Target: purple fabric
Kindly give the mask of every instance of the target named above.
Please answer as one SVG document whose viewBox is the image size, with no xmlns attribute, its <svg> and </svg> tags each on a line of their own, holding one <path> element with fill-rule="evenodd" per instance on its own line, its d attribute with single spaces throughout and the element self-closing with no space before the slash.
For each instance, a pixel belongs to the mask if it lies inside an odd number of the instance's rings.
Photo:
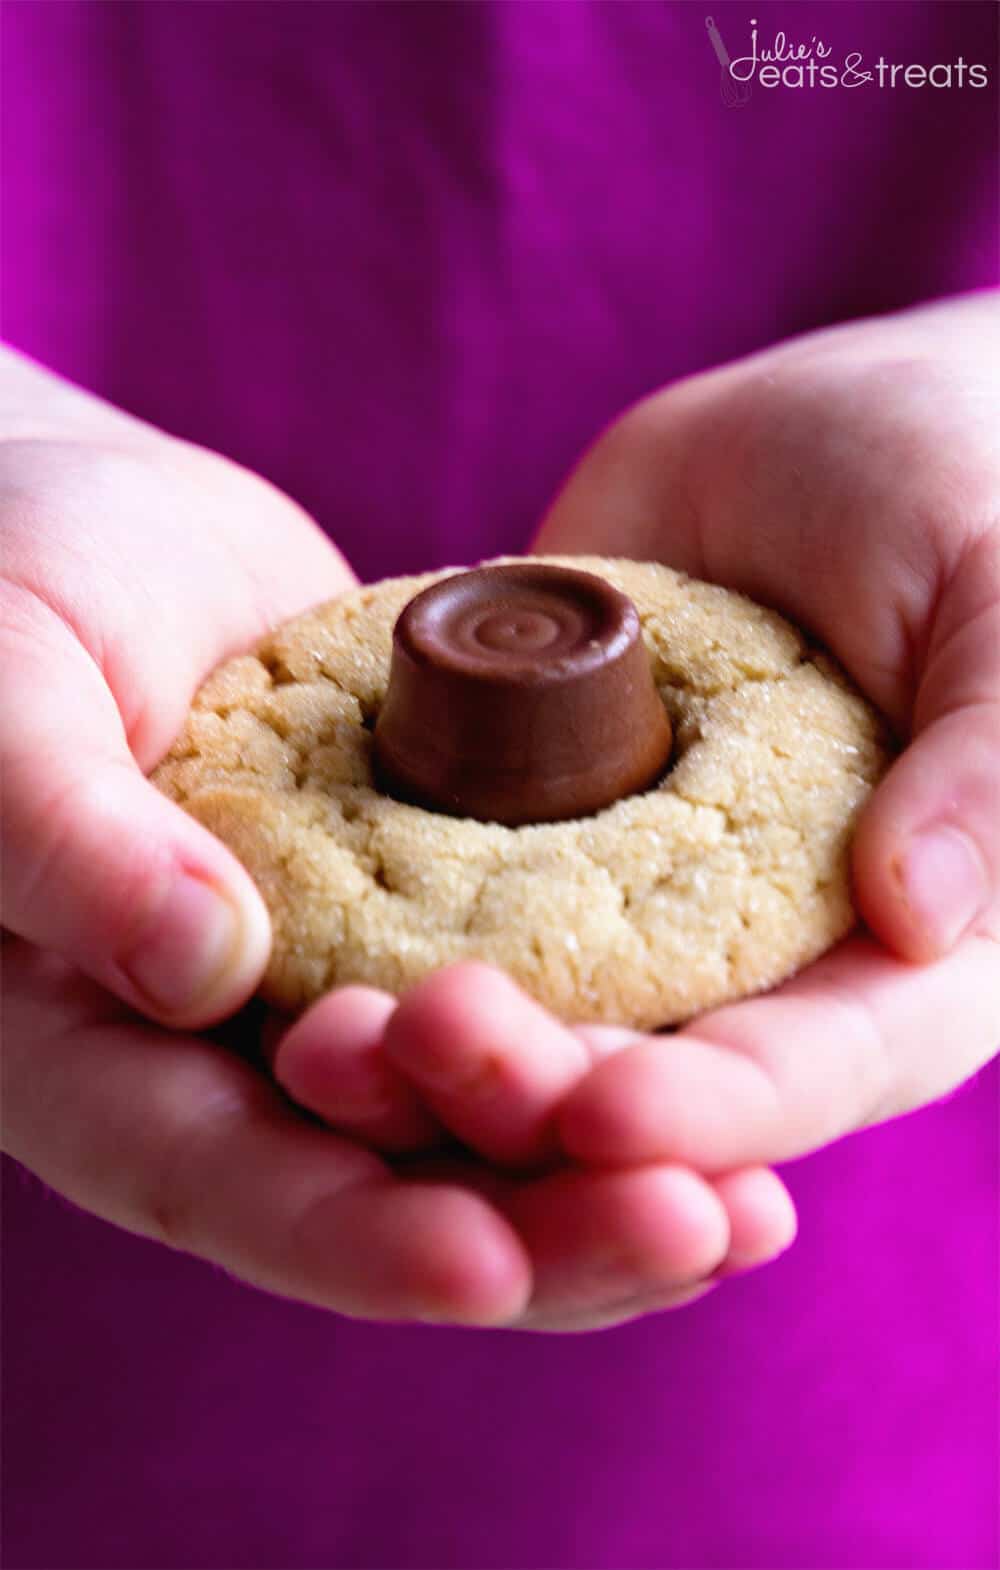
<svg viewBox="0 0 1000 1570">
<path fill-rule="evenodd" d="M 580 445 L 627 402 L 669 379 L 820 324 L 996 281 L 997 12 L 991 4 L 713 4 L 731 54 L 747 53 L 750 18 L 873 60 L 988 63 L 989 89 L 753 89 L 744 108 L 724 108 L 701 7 L 687 3 L 349 4 L 19 4 L 4 8 L 4 335 L 45 363 L 150 419 L 259 468 L 310 508 L 368 577 L 519 548 Z M 802 1217 L 801 1241 L 784 1260 L 689 1309 L 598 1335 L 570 1338 L 365 1326 L 275 1299 L 80 1214 L 11 1168 L 5 1182 L 5 1565 L 240 1570 L 710 1567 L 984 1570 L 997 1564 L 998 1081 L 995 1066 L 945 1103 L 800 1161 L 786 1173 Z"/>
</svg>

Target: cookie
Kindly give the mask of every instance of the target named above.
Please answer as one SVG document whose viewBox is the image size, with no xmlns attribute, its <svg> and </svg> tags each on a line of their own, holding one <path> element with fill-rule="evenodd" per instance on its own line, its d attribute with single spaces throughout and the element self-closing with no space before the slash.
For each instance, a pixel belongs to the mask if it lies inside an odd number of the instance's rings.
<svg viewBox="0 0 1000 1570">
<path fill-rule="evenodd" d="M 251 653 L 223 664 L 198 692 L 181 735 L 153 775 L 154 782 L 228 845 L 252 874 L 271 912 L 275 946 L 261 992 L 284 1009 L 298 1010 L 332 987 L 353 981 L 399 992 L 442 965 L 473 958 L 497 964 L 557 1015 L 572 1022 L 616 1022 L 646 1028 L 678 1023 L 714 1005 L 770 987 L 810 962 L 854 925 L 847 854 L 858 812 L 890 761 L 881 721 L 834 664 L 782 617 L 738 595 L 655 564 L 585 557 L 540 559 L 597 574 L 629 597 L 637 609 L 651 674 L 674 731 L 673 763 L 657 784 L 582 818 L 510 827 L 411 806 L 378 791 L 372 779 L 372 733 L 386 695 L 395 620 L 413 596 L 448 573 L 399 578 L 363 587 L 279 627 Z"/>
</svg>

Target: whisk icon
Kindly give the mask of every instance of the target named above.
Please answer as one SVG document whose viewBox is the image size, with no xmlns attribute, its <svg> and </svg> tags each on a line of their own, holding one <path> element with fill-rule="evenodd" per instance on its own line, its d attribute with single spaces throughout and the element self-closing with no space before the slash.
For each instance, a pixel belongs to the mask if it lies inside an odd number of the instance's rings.
<svg viewBox="0 0 1000 1570">
<path fill-rule="evenodd" d="M 730 57 L 713 17 L 707 15 L 705 22 L 710 42 L 721 66 L 720 83 L 720 93 L 723 104 L 728 108 L 744 107 L 750 98 L 750 89 L 748 83 L 734 79 L 730 71 Z"/>
</svg>

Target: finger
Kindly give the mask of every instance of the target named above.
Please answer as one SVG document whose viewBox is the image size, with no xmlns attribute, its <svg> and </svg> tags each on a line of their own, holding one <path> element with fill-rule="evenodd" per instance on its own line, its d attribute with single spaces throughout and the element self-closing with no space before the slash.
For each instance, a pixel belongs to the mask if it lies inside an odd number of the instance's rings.
<svg viewBox="0 0 1000 1570">
<path fill-rule="evenodd" d="M 779 1175 L 766 1167 L 750 1167 L 726 1174 L 714 1181 L 713 1186 L 727 1213 L 730 1232 L 730 1244 L 726 1257 L 715 1273 L 715 1279 L 720 1279 L 756 1268 L 773 1260 L 791 1246 L 797 1234 L 797 1217 L 793 1200 Z"/>
<path fill-rule="evenodd" d="M 632 1305 L 671 1300 L 676 1295 L 704 1289 L 706 1279 L 726 1258 L 730 1235 L 726 1208 L 709 1184 L 691 1172 L 676 1166 L 651 1166 L 625 1172 L 597 1173 L 568 1170 L 511 1186 L 495 1201 L 515 1226 L 532 1259 L 535 1289 L 525 1323 L 534 1327 L 590 1323 L 634 1312 Z"/>
<path fill-rule="evenodd" d="M 583 1042 L 497 969 L 480 963 L 459 963 L 433 974 L 405 995 L 385 1028 L 385 1051 L 397 1071 L 406 1076 L 438 1118 L 454 1135 L 490 1160 L 529 1165 L 550 1158 L 558 1151 L 551 1124 L 555 1106 L 589 1068 L 590 1056 Z"/>
<path fill-rule="evenodd" d="M 654 1312 L 686 1306 L 706 1296 L 719 1282 L 771 1262 L 793 1243 L 797 1229 L 796 1214 L 790 1195 L 778 1175 L 765 1168 L 750 1168 L 724 1175 L 711 1185 L 727 1213 L 730 1237 L 728 1252 L 712 1273 L 693 1285 L 664 1287 L 637 1280 L 631 1291 L 617 1292 L 608 1300 L 599 1301 L 599 1291 L 589 1306 L 564 1307 L 557 1298 L 546 1304 L 537 1297 L 519 1323 L 520 1327 L 538 1330 L 583 1331 L 616 1326 Z"/>
<path fill-rule="evenodd" d="M 8 928 L 68 957 L 130 1004 L 164 1022 L 180 1026 L 211 1023 L 239 1005 L 256 986 L 269 957 L 270 925 L 266 909 L 247 873 L 219 841 L 146 782 L 130 754 L 118 709 L 98 668 L 63 624 L 29 595 L 8 596 L 0 650 L 10 681 L 0 716 L 0 759 L 5 789 L 3 921 Z"/>
<path fill-rule="evenodd" d="M 479 1192 L 514 1222 L 531 1253 L 537 1292 L 512 1329 L 584 1330 L 622 1323 L 646 1313 L 689 1303 L 706 1294 L 717 1282 L 775 1259 L 793 1243 L 798 1228 L 793 1201 L 779 1175 L 763 1167 L 728 1172 L 710 1182 L 674 1166 L 646 1167 L 629 1175 L 572 1171 L 523 1179 L 476 1163 L 471 1157 L 449 1153 L 416 1159 L 410 1170 L 424 1181 L 455 1182 Z M 728 1247 L 721 1256 L 720 1205 L 728 1233 Z"/>
<path fill-rule="evenodd" d="M 1000 1037 L 1000 966 L 996 941 L 971 936 L 941 962 L 919 969 L 889 954 L 869 937 L 856 935 L 771 995 L 734 1004 L 706 1015 L 669 1037 L 641 1037 L 596 1067 L 568 1098 L 558 1114 L 558 1133 L 568 1154 L 577 1160 L 615 1165 L 671 1159 L 712 1174 L 749 1163 L 779 1161 L 806 1153 L 858 1127 L 893 1117 L 947 1093 L 990 1059 Z"/>
<path fill-rule="evenodd" d="M 914 738 L 867 806 L 856 835 L 853 862 L 858 901 L 865 919 L 886 943 L 908 960 L 924 962 L 944 955 L 968 931 L 1000 933 L 1000 528 L 993 529 L 971 547 L 940 600 L 915 710 Z"/>
<path fill-rule="evenodd" d="M 274 1076 L 291 1098 L 340 1132 L 386 1152 L 399 1153 L 424 1149 L 439 1143 L 444 1135 L 441 1126 L 427 1111 L 412 1084 L 392 1066 L 383 1049 L 384 1031 L 398 1004 L 390 994 L 362 986 L 348 986 L 327 995 L 302 1016 L 278 1042 L 273 1059 Z"/>
<path fill-rule="evenodd" d="M 145 1024 L 50 957 L 17 943 L 8 957 L 4 1118 L 5 1149 L 74 1202 L 120 1226 L 216 1262 L 257 1286 L 340 1312 L 375 1319 L 430 1319 L 473 1324 L 505 1323 L 522 1311 L 531 1293 L 530 1262 L 510 1225 L 479 1195 L 452 1185 L 397 1181 L 375 1154 L 303 1122 L 269 1083 L 235 1056 L 198 1039 Z"/>
</svg>

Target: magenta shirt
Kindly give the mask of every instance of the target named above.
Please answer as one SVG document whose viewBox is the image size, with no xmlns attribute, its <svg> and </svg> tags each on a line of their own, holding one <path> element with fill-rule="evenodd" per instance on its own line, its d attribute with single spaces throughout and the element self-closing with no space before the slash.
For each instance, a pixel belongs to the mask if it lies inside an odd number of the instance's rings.
<svg viewBox="0 0 1000 1570">
<path fill-rule="evenodd" d="M 761 87 L 727 108 L 701 5 L 643 0 L 451 4 L 18 2 L 5 7 L 3 49 L 4 333 L 13 344 L 128 409 L 257 468 L 305 503 L 368 577 L 521 548 L 569 462 L 621 406 L 666 381 L 819 325 L 997 281 L 997 12 L 991 3 L 712 4 L 730 55 L 748 54 L 752 15 L 763 37 L 821 38 L 837 61 L 987 64 L 989 86 Z M 941 1105 L 843 1141 L 785 1171 L 802 1219 L 791 1254 L 690 1308 L 598 1334 L 568 1337 L 369 1326 L 282 1301 L 79 1213 L 9 1166 L 5 1188 L 5 1561 L 10 1568 L 537 1570 L 822 1570 L 990 1570 L 998 1561 L 998 1121 L 995 1065 Z"/>
</svg>

